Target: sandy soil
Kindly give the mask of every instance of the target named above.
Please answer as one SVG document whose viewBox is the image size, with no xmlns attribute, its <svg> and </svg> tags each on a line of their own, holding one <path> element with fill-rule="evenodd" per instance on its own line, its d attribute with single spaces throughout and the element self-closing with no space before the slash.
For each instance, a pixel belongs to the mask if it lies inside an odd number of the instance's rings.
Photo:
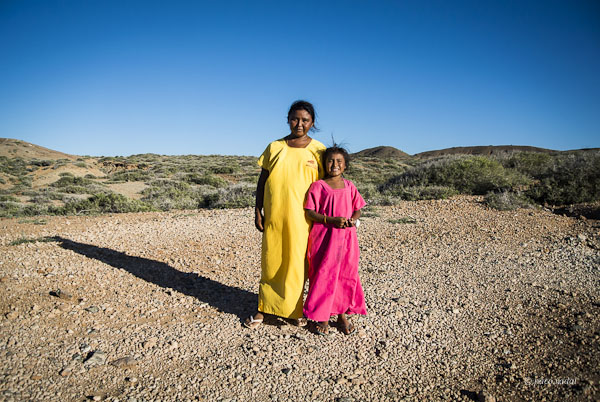
<svg viewBox="0 0 600 402">
<path fill-rule="evenodd" d="M 368 316 L 352 318 L 359 330 L 349 337 L 333 330 L 330 336 L 319 336 L 273 317 L 256 330 L 243 329 L 241 322 L 256 306 L 259 275 L 260 235 L 254 228 L 250 209 L 128 214 L 91 217 L 52 217 L 0 220 L 0 400 L 229 400 L 316 401 L 407 400 L 599 400 L 600 362 L 600 239 L 598 222 L 559 216 L 540 210 L 496 211 L 485 208 L 477 197 L 460 197 L 449 200 L 409 202 L 393 207 L 380 207 L 363 219 L 358 235 L 362 253 L 360 272 L 367 299 Z M 15 244 L 20 238 L 39 241 Z"/>
</svg>

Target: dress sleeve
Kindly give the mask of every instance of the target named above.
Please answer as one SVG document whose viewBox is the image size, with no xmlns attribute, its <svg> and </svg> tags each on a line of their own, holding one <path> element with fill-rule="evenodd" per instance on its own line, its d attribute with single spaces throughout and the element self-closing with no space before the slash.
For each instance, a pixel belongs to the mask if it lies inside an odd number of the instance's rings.
<svg viewBox="0 0 600 402">
<path fill-rule="evenodd" d="M 317 162 L 319 175 L 318 173 L 319 180 L 325 176 L 322 160 L 322 156 L 326 148 L 322 143 L 314 139 L 310 143 L 310 150 Z"/>
<path fill-rule="evenodd" d="M 362 209 L 366 204 L 366 203 L 361 195 L 358 191 L 354 184 L 350 182 L 351 186 L 352 204 L 353 211 L 356 211 Z"/>
<path fill-rule="evenodd" d="M 265 169 L 270 171 L 271 165 L 270 167 L 271 161 L 271 144 L 269 144 L 261 155 L 258 160 L 258 165 Z"/>
<path fill-rule="evenodd" d="M 319 190 L 320 186 L 317 182 L 313 182 L 310 187 L 307 193 L 306 200 L 304 205 L 304 209 L 316 211 L 318 206 L 320 202 L 320 192 Z"/>
</svg>

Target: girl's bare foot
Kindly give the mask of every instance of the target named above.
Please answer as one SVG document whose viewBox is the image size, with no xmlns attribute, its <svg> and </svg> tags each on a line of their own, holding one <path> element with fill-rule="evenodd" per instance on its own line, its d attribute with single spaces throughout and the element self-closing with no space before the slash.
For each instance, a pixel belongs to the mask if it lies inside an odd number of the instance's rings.
<svg viewBox="0 0 600 402">
<path fill-rule="evenodd" d="M 349 335 L 355 331 L 355 327 L 354 326 L 348 319 L 346 315 L 347 314 L 340 314 L 339 313 L 337 322 L 339 330 L 346 335 Z"/>
<path fill-rule="evenodd" d="M 327 335 L 329 332 L 329 325 L 328 321 L 324 321 L 322 322 L 317 322 L 315 325 L 315 333 L 318 335 Z"/>
</svg>

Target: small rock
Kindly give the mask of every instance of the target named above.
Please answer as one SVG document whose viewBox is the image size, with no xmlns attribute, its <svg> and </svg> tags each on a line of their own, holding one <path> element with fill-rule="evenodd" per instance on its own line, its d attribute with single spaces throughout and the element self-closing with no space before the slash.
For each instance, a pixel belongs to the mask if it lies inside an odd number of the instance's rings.
<svg viewBox="0 0 600 402">
<path fill-rule="evenodd" d="M 291 369 L 289 368 L 285 368 L 281 370 L 282 372 L 283 373 L 287 375 L 291 372 Z"/>
<path fill-rule="evenodd" d="M 496 402 L 496 398 L 492 395 L 490 394 L 486 391 L 480 391 L 477 395 L 477 401 L 480 402 Z"/>
<path fill-rule="evenodd" d="M 92 367 L 100 365 L 103 365 L 106 361 L 106 355 L 103 351 L 99 350 L 92 352 L 90 356 L 85 360 L 84 365 L 84 366 L 88 367 Z"/>
<path fill-rule="evenodd" d="M 65 300 L 69 300 L 69 301 L 74 299 L 72 295 L 69 293 L 65 292 L 60 289 L 55 290 L 57 291 L 51 291 L 50 294 L 51 295 L 59 298 Z"/>
<path fill-rule="evenodd" d="M 110 363 L 112 365 L 119 368 L 131 368 L 137 365 L 137 360 L 134 358 L 130 356 L 126 356 L 115 360 Z"/>
<path fill-rule="evenodd" d="M 91 313 L 97 313 L 99 310 L 100 309 L 96 306 L 90 306 L 86 308 L 85 309 L 85 310 Z"/>
<path fill-rule="evenodd" d="M 574 332 L 583 330 L 583 326 L 579 324 L 575 324 L 569 327 L 569 331 Z"/>
<path fill-rule="evenodd" d="M 298 333 L 296 333 L 295 335 L 294 333 L 294 338 L 298 339 L 299 340 L 305 340 L 307 339 L 306 335 Z"/>
<path fill-rule="evenodd" d="M 158 341 L 158 338 L 154 337 L 150 338 L 147 341 L 143 342 L 143 348 L 146 350 L 150 349 L 156 346 Z"/>
<path fill-rule="evenodd" d="M 9 311 L 11 312 L 6 313 L 5 316 L 7 319 L 12 320 L 16 319 L 18 317 L 18 313 L 14 311 Z"/>
</svg>

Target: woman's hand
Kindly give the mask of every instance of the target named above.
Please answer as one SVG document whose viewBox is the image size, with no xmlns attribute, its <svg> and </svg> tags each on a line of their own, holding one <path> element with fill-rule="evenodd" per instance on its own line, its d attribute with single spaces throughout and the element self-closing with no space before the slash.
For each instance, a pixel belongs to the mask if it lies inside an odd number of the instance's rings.
<svg viewBox="0 0 600 402">
<path fill-rule="evenodd" d="M 264 230 L 264 216 L 261 210 L 257 208 L 255 208 L 255 225 L 257 229 L 261 232 L 265 231 Z"/>
</svg>

